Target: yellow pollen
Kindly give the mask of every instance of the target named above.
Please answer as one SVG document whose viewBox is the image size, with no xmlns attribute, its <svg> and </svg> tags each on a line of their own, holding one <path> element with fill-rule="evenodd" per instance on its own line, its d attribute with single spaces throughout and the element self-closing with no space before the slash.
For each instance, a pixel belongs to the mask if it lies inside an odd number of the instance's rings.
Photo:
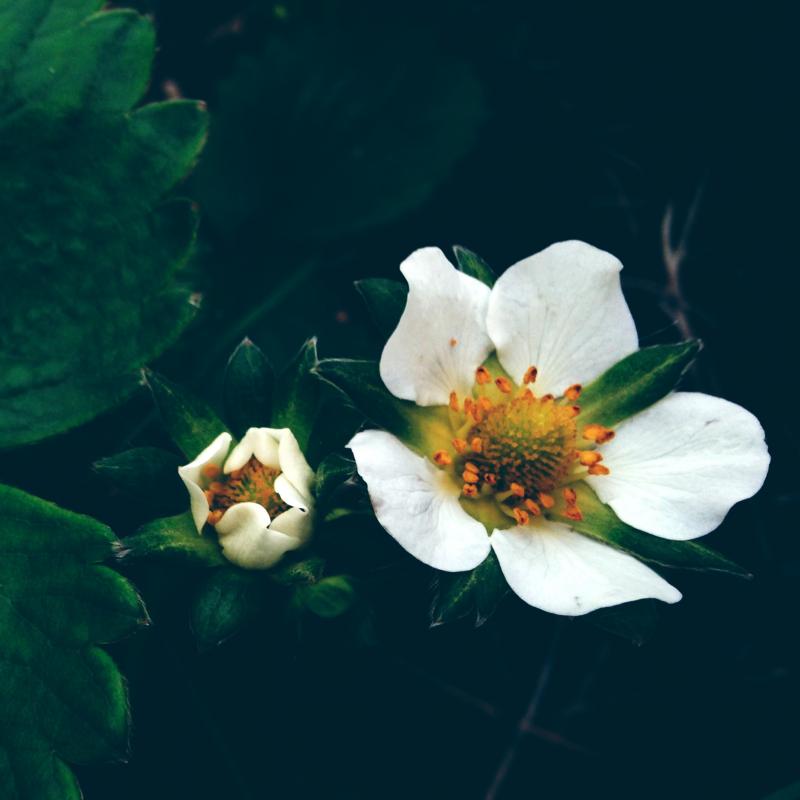
<svg viewBox="0 0 800 800">
<path fill-rule="evenodd" d="M 589 467 L 588 472 L 591 475 L 606 475 L 610 474 L 610 469 L 602 464 L 594 464 Z"/>
<path fill-rule="evenodd" d="M 585 466 L 592 466 L 599 463 L 603 458 L 602 454 L 597 451 L 589 450 L 578 451 L 578 458 L 581 464 Z"/>
<path fill-rule="evenodd" d="M 451 443 L 454 448 L 459 454 L 463 454 L 467 449 L 467 442 L 460 438 L 454 438 Z"/>
<path fill-rule="evenodd" d="M 512 385 L 508 378 L 501 376 L 495 379 L 495 383 L 498 389 L 505 394 L 508 394 L 512 392 Z"/>
<path fill-rule="evenodd" d="M 567 399 L 573 402 L 577 401 L 580 396 L 582 389 L 582 384 L 573 384 L 565 390 L 564 395 Z"/>
<path fill-rule="evenodd" d="M 513 508 L 513 514 L 515 518 L 518 525 L 526 525 L 529 521 L 529 514 L 524 510 L 520 508 Z"/>
<path fill-rule="evenodd" d="M 492 379 L 490 372 L 483 366 L 479 366 L 476 371 L 475 376 L 476 383 L 479 385 L 484 385 L 490 383 Z"/>
<path fill-rule="evenodd" d="M 458 397 L 455 391 L 451 391 L 449 398 L 449 405 L 451 409 L 455 412 L 459 412 L 460 410 L 459 404 Z"/>
<path fill-rule="evenodd" d="M 478 488 L 473 484 L 465 484 L 462 488 L 462 492 L 464 496 L 472 498 L 478 496 Z"/>
<path fill-rule="evenodd" d="M 535 382 L 538 375 L 538 370 L 536 366 L 529 366 L 525 373 L 523 377 L 523 384 L 527 385 Z"/>
<path fill-rule="evenodd" d="M 582 432 L 583 438 L 600 444 L 610 441 L 615 435 L 614 431 L 601 425 L 592 423 L 584 427 Z"/>
<path fill-rule="evenodd" d="M 437 450 L 433 455 L 433 460 L 437 465 L 442 466 L 449 466 L 452 462 L 452 457 L 444 450 Z"/>
</svg>

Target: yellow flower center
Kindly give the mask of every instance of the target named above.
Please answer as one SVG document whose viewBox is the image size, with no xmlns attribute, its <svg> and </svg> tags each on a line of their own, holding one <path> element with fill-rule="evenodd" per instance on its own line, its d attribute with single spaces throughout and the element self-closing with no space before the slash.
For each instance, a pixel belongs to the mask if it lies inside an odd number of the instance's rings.
<svg viewBox="0 0 800 800">
<path fill-rule="evenodd" d="M 221 519 L 226 509 L 239 503 L 254 502 L 266 508 L 273 519 L 289 507 L 275 490 L 274 485 L 275 479 L 281 474 L 279 470 L 265 466 L 253 456 L 241 469 L 225 474 L 216 466 L 210 465 L 204 470 L 204 475 L 210 482 L 205 492 L 209 505 L 208 523 L 214 525 Z"/>
<path fill-rule="evenodd" d="M 572 484 L 588 475 L 605 475 L 609 473 L 596 446 L 610 440 L 614 432 L 598 424 L 579 425 L 581 385 L 571 385 L 559 399 L 551 395 L 536 396 L 531 387 L 538 374 L 532 365 L 525 373 L 522 386 L 517 386 L 505 376 L 493 378 L 486 366 L 477 369 L 473 395 L 460 400 L 454 391 L 449 402 L 451 422 L 455 435 L 447 449 L 437 450 L 431 457 L 438 466 L 449 471 L 462 486 L 462 499 L 484 505 L 491 500 L 501 512 L 522 525 L 550 510 L 574 520 L 582 518 Z"/>
</svg>

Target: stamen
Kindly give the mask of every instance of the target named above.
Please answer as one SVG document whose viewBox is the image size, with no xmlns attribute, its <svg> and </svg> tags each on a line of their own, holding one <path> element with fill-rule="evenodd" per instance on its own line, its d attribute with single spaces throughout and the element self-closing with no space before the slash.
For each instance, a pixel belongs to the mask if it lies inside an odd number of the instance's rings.
<svg viewBox="0 0 800 800">
<path fill-rule="evenodd" d="M 498 389 L 502 392 L 506 394 L 511 393 L 513 387 L 509 379 L 503 376 L 501 376 L 495 379 L 495 383 Z"/>
<path fill-rule="evenodd" d="M 463 454 L 467 448 L 467 442 L 460 438 L 454 438 L 451 443 L 454 448 L 459 454 Z"/>
<path fill-rule="evenodd" d="M 493 406 L 492 402 L 487 396 L 482 396 L 478 398 L 477 402 L 480 408 L 484 411 L 489 411 Z"/>
<path fill-rule="evenodd" d="M 433 455 L 433 460 L 437 465 L 442 467 L 450 465 L 452 462 L 452 458 L 448 452 L 444 450 L 437 450 Z"/>
<path fill-rule="evenodd" d="M 553 394 L 549 393 L 547 393 L 540 398 L 542 403 L 546 402 L 550 402 L 554 400 L 555 399 Z"/>
<path fill-rule="evenodd" d="M 576 505 L 571 505 L 566 507 L 564 511 L 564 515 L 570 519 L 577 521 L 581 521 L 583 518 L 582 512 L 580 510 Z"/>
<path fill-rule="evenodd" d="M 464 402 L 464 411 L 465 415 L 473 415 L 474 403 L 473 399 L 469 397 L 465 397 Z"/>
<path fill-rule="evenodd" d="M 516 482 L 512 482 L 509 487 L 510 491 L 515 495 L 519 497 L 524 497 L 525 493 L 525 488 Z"/>
<path fill-rule="evenodd" d="M 538 375 L 538 370 L 536 366 L 529 366 L 525 373 L 523 377 L 523 384 L 527 385 L 535 382 Z"/>
<path fill-rule="evenodd" d="M 482 450 L 482 442 L 481 438 L 476 436 L 471 439 L 470 444 L 471 449 L 476 453 L 480 453 Z"/>
<path fill-rule="evenodd" d="M 528 513 L 524 510 L 520 508 L 514 508 L 513 513 L 518 525 L 524 525 L 528 524 L 530 518 Z"/>
<path fill-rule="evenodd" d="M 593 423 L 584 427 L 582 434 L 585 439 L 601 444 L 609 441 L 614 438 L 615 432 L 612 430 L 601 425 Z"/>
<path fill-rule="evenodd" d="M 581 410 L 579 406 L 575 405 L 570 407 L 570 411 L 573 417 L 575 417 L 579 415 Z"/>
<path fill-rule="evenodd" d="M 455 391 L 451 391 L 449 398 L 449 405 L 451 409 L 455 412 L 459 412 L 460 410 L 459 404 L 458 397 Z"/>
<path fill-rule="evenodd" d="M 476 371 L 475 376 L 476 383 L 480 385 L 484 385 L 489 383 L 492 379 L 490 372 L 483 366 L 479 366 Z"/>
<path fill-rule="evenodd" d="M 465 469 L 462 473 L 462 478 L 466 484 L 474 484 L 479 483 L 480 479 L 479 475 L 475 473 Z"/>
<path fill-rule="evenodd" d="M 497 476 L 492 473 L 486 473 L 484 476 L 484 481 L 487 485 L 492 486 L 496 485 L 497 481 Z"/>
<path fill-rule="evenodd" d="M 539 492 L 538 497 L 539 501 L 545 509 L 551 509 L 555 504 L 555 499 L 549 494 L 543 492 Z"/>
<path fill-rule="evenodd" d="M 610 469 L 602 464 L 595 464 L 589 467 L 588 472 L 591 475 L 606 475 L 610 474 Z"/>
<path fill-rule="evenodd" d="M 462 488 L 462 492 L 464 496 L 472 498 L 478 496 L 478 488 L 473 484 L 465 484 Z"/>
<path fill-rule="evenodd" d="M 564 395 L 567 399 L 573 402 L 577 401 L 582 391 L 582 384 L 573 384 L 565 390 Z"/>
<path fill-rule="evenodd" d="M 577 500 L 577 495 L 574 489 L 570 487 L 563 488 L 563 496 L 565 500 L 568 505 L 574 505 Z"/>
<path fill-rule="evenodd" d="M 599 463 L 603 458 L 602 454 L 597 451 L 591 450 L 585 450 L 581 451 L 577 451 L 578 457 L 581 464 L 582 465 L 591 467 L 592 466 Z"/>
<path fill-rule="evenodd" d="M 531 499 L 525 499 L 525 506 L 528 510 L 533 516 L 540 516 L 542 512 L 540 507 Z"/>
<path fill-rule="evenodd" d="M 208 524 L 212 525 L 216 525 L 222 518 L 225 510 L 217 510 L 213 510 L 209 512 L 207 519 Z"/>
<path fill-rule="evenodd" d="M 464 466 L 466 471 L 471 472 L 475 474 L 479 474 L 479 470 L 478 466 L 471 462 L 466 462 Z"/>
<path fill-rule="evenodd" d="M 218 465 L 212 464 L 208 464 L 203 467 L 202 474 L 207 478 L 211 480 L 220 476 L 222 471 Z"/>
</svg>

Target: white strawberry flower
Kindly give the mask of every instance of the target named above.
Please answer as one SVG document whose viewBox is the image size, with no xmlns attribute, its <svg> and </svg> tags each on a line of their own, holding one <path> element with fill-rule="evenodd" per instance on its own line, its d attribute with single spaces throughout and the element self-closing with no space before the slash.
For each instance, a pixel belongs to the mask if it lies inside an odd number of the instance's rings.
<svg viewBox="0 0 800 800">
<path fill-rule="evenodd" d="M 621 263 L 614 256 L 579 241 L 558 243 L 508 268 L 492 288 L 456 269 L 436 247 L 417 250 L 400 266 L 410 288 L 404 313 L 381 354 L 380 375 L 388 390 L 397 398 L 425 407 L 430 416 L 416 438 L 428 447 L 414 450 L 389 432 L 367 429 L 349 442 L 380 523 L 411 555 L 439 570 L 454 572 L 477 568 L 493 549 L 509 586 L 527 603 L 554 614 L 574 615 L 646 597 L 676 603 L 682 594 L 636 558 L 575 530 L 583 519 L 580 500 L 593 492 L 626 523 L 644 533 L 673 540 L 695 539 L 717 528 L 733 504 L 756 493 L 765 479 L 769 458 L 762 428 L 754 416 L 734 403 L 697 392 L 673 392 L 610 428 L 581 417 L 581 388 L 638 348 L 637 330 L 620 288 Z"/>
<path fill-rule="evenodd" d="M 177 470 L 189 493 L 193 518 L 199 534 L 207 523 L 215 528 L 223 553 L 228 560 L 244 569 L 266 569 L 277 563 L 285 553 L 303 546 L 310 538 L 313 522 L 313 473 L 304 456 L 293 433 L 289 429 L 250 428 L 241 441 L 232 448 L 233 438 L 227 431 L 220 434 L 193 460 Z"/>
</svg>

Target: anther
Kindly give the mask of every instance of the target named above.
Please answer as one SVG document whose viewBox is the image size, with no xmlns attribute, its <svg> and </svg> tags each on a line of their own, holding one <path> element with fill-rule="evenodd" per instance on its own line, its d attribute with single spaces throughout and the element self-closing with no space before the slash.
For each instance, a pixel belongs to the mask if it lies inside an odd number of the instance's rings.
<svg viewBox="0 0 800 800">
<path fill-rule="evenodd" d="M 208 524 L 212 525 L 216 525 L 222 518 L 224 511 L 218 509 L 209 512 L 207 519 Z"/>
<path fill-rule="evenodd" d="M 549 494 L 542 492 L 538 494 L 539 503 L 546 509 L 551 509 L 555 504 L 555 499 Z"/>
<path fill-rule="evenodd" d="M 573 384 L 565 390 L 564 395 L 567 399 L 573 402 L 577 401 L 582 391 L 582 384 Z"/>
<path fill-rule="evenodd" d="M 479 470 L 478 466 L 471 462 L 466 462 L 464 466 L 466 471 L 471 472 L 475 474 L 479 474 Z"/>
<path fill-rule="evenodd" d="M 563 496 L 565 500 L 568 505 L 574 505 L 577 500 L 577 495 L 574 489 L 570 487 L 563 488 Z"/>
<path fill-rule="evenodd" d="M 483 447 L 482 443 L 482 439 L 477 436 L 472 438 L 470 442 L 470 446 L 473 452 L 477 453 L 481 452 Z"/>
<path fill-rule="evenodd" d="M 542 512 L 540 507 L 534 501 L 530 499 L 526 499 L 524 504 L 527 510 L 534 516 L 540 516 Z"/>
<path fill-rule="evenodd" d="M 466 484 L 475 484 L 479 482 L 480 478 L 478 474 L 465 469 L 462 474 L 462 478 Z"/>
<path fill-rule="evenodd" d="M 537 367 L 533 366 L 529 366 L 525 373 L 523 377 L 523 384 L 527 385 L 528 384 L 534 383 L 538 375 L 538 371 Z"/>
<path fill-rule="evenodd" d="M 575 405 L 570 407 L 570 412 L 573 418 L 579 415 L 581 410 L 579 406 Z"/>
<path fill-rule="evenodd" d="M 463 454 L 467 448 L 467 442 L 460 438 L 454 438 L 451 443 L 454 448 L 459 454 Z"/>
<path fill-rule="evenodd" d="M 462 488 L 462 492 L 464 496 L 469 497 L 476 497 L 478 494 L 478 488 L 473 484 L 465 484 Z"/>
<path fill-rule="evenodd" d="M 584 427 L 582 434 L 585 439 L 601 444 L 610 441 L 615 435 L 614 431 L 601 425 L 592 423 Z"/>
<path fill-rule="evenodd" d="M 602 464 L 595 464 L 589 467 L 588 472 L 591 475 L 606 475 L 610 474 L 610 469 Z"/>
<path fill-rule="evenodd" d="M 490 372 L 483 366 L 479 366 L 476 370 L 475 377 L 476 383 L 480 385 L 484 385 L 489 383 L 492 379 Z"/>
<path fill-rule="evenodd" d="M 518 483 L 512 482 L 509 487 L 510 491 L 515 495 L 519 497 L 524 497 L 525 493 L 524 487 Z"/>
<path fill-rule="evenodd" d="M 208 464 L 203 467 L 202 473 L 206 478 L 211 479 L 218 477 L 222 473 L 218 465 L 212 464 Z"/>
<path fill-rule="evenodd" d="M 455 338 L 451 338 L 449 342 L 449 343 L 451 347 L 455 347 L 458 343 L 458 340 Z"/>
<path fill-rule="evenodd" d="M 495 379 L 495 383 L 498 389 L 502 392 L 506 394 L 511 393 L 513 387 L 509 379 L 503 376 L 501 376 Z"/>
<path fill-rule="evenodd" d="M 586 450 L 582 451 L 577 451 L 578 458 L 581 464 L 589 467 L 599 463 L 603 458 L 602 454 L 597 451 L 591 450 Z"/>
<path fill-rule="evenodd" d="M 524 510 L 520 508 L 514 508 L 513 511 L 514 516 L 518 525 L 526 525 L 529 521 L 529 514 Z"/>
<path fill-rule="evenodd" d="M 437 450 L 433 455 L 433 460 L 437 465 L 442 467 L 450 465 L 452 462 L 452 458 L 447 451 L 443 450 Z"/>
<path fill-rule="evenodd" d="M 493 404 L 489 398 L 485 396 L 480 396 L 477 401 L 478 406 L 484 411 L 489 411 L 492 407 Z"/>
<path fill-rule="evenodd" d="M 571 505 L 564 509 L 564 516 L 570 519 L 577 521 L 581 521 L 583 518 L 582 512 L 580 510 L 576 505 Z"/>
<path fill-rule="evenodd" d="M 473 415 L 473 410 L 475 405 L 473 399 L 469 397 L 465 397 L 464 402 L 464 411 L 465 415 Z"/>
<path fill-rule="evenodd" d="M 451 409 L 455 412 L 459 412 L 460 410 L 459 404 L 458 397 L 455 391 L 451 391 L 449 398 L 449 405 Z"/>
<path fill-rule="evenodd" d="M 491 473 L 486 473 L 483 477 L 486 484 L 490 486 L 494 486 L 497 482 L 497 478 L 495 474 Z"/>
<path fill-rule="evenodd" d="M 550 393 L 547 393 L 540 398 L 541 402 L 550 402 L 554 400 L 554 395 Z"/>
</svg>

